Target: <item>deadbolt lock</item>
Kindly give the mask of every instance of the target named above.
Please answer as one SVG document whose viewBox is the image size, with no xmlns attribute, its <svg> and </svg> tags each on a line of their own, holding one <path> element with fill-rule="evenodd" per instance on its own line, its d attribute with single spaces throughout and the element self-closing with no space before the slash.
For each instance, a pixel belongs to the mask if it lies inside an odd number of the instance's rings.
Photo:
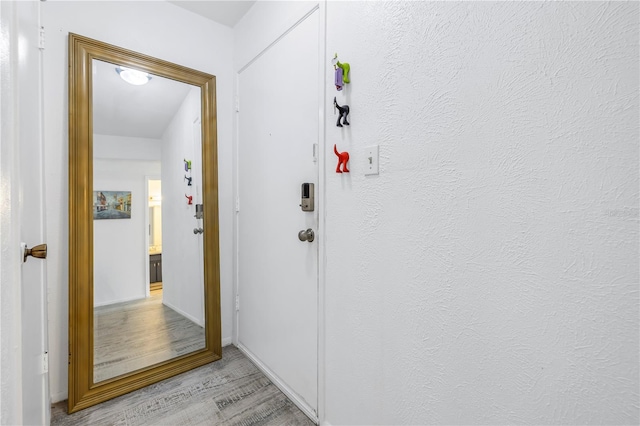
<svg viewBox="0 0 640 426">
<path fill-rule="evenodd" d="M 314 211 L 314 183 L 303 183 L 301 187 L 301 202 L 300 206 L 303 211 L 310 212 Z"/>
</svg>

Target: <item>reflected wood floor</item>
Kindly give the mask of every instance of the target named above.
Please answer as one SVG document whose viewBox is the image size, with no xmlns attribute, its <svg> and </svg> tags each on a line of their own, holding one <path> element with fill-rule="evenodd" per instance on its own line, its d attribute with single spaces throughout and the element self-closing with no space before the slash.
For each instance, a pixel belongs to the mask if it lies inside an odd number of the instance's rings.
<svg viewBox="0 0 640 426">
<path fill-rule="evenodd" d="M 94 308 L 94 382 L 98 382 L 130 372 L 204 348 L 205 344 L 204 329 L 179 313 L 162 304 L 162 290 L 151 292 L 151 297 L 134 301 L 102 306 Z"/>
<path fill-rule="evenodd" d="M 225 346 L 221 360 L 198 368 L 131 393 L 70 415 L 66 415 L 66 401 L 52 405 L 52 426 L 88 425 L 121 426 L 164 425 L 241 425 L 245 426 L 260 425 L 313 425 L 313 423 L 234 346 Z"/>
</svg>

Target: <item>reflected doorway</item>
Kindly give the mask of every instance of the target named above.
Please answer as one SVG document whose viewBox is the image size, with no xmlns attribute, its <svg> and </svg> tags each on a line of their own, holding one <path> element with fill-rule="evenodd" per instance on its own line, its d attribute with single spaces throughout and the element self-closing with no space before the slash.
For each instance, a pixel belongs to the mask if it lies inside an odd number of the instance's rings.
<svg viewBox="0 0 640 426">
<path fill-rule="evenodd" d="M 149 240 L 148 254 L 149 258 L 149 289 L 150 293 L 156 293 L 162 290 L 162 213 L 161 180 L 157 179 L 148 179 L 149 208 L 149 224 L 148 226 Z"/>
</svg>

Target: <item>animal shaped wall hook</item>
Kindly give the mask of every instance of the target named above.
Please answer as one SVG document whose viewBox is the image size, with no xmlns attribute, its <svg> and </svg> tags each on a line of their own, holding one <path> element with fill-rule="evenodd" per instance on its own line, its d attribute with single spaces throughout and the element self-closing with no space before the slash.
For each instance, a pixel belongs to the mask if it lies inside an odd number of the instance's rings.
<svg viewBox="0 0 640 426">
<path fill-rule="evenodd" d="M 192 205 L 193 203 L 193 196 L 190 196 L 185 194 L 185 196 L 187 199 L 187 201 L 188 205 Z"/>
<path fill-rule="evenodd" d="M 350 124 L 347 119 L 348 113 L 349 115 L 350 109 L 348 105 L 339 106 L 337 102 L 336 97 L 334 97 L 334 107 L 338 109 L 340 115 L 339 116 L 336 125 L 338 127 L 343 127 L 343 125 L 341 124 L 347 125 L 351 125 Z M 342 120 L 342 124 L 341 123 L 341 118 Z"/>
<path fill-rule="evenodd" d="M 192 177 L 189 177 L 185 175 L 185 180 L 187 180 L 187 186 L 192 186 Z"/>
<path fill-rule="evenodd" d="M 349 63 L 341 63 L 338 59 L 336 52 L 332 61 L 335 71 L 335 85 L 337 90 L 340 91 L 343 89 L 343 85 L 350 83 L 349 75 L 350 67 Z"/>
<path fill-rule="evenodd" d="M 191 170 L 192 162 L 193 161 L 189 160 L 183 159 L 184 163 L 185 171 L 187 171 Z"/>
<path fill-rule="evenodd" d="M 338 152 L 336 144 L 334 144 L 334 152 L 338 157 L 338 163 L 336 169 L 336 173 L 349 173 L 349 171 L 347 167 L 347 163 L 349 160 L 349 153 L 345 151 L 343 152 Z"/>
</svg>

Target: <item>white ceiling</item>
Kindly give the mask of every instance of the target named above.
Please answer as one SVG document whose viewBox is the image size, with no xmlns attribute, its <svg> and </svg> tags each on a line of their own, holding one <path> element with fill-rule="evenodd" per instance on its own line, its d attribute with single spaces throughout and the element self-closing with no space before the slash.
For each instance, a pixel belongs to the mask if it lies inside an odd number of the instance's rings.
<svg viewBox="0 0 640 426">
<path fill-rule="evenodd" d="M 237 22 L 242 18 L 255 2 L 255 1 L 238 0 L 234 1 L 182 1 L 179 0 L 175 1 L 168 1 L 171 3 L 219 23 L 233 28 Z"/>
</svg>

